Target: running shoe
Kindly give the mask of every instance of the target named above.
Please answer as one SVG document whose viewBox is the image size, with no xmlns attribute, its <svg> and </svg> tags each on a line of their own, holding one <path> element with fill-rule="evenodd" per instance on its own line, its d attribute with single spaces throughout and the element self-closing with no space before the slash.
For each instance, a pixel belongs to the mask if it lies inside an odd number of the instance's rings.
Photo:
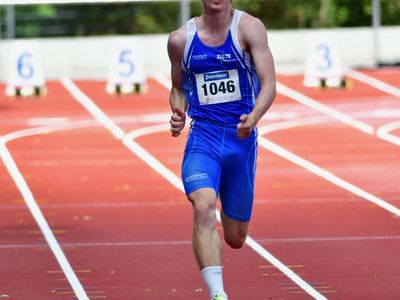
<svg viewBox="0 0 400 300">
<path fill-rule="evenodd" d="M 217 294 L 213 296 L 213 300 L 228 300 L 228 298 L 222 295 Z"/>
</svg>

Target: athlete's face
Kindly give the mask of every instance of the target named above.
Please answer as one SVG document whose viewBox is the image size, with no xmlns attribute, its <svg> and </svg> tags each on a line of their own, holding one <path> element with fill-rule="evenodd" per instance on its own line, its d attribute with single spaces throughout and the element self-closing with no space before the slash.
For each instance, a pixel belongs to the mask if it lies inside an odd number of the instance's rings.
<svg viewBox="0 0 400 300">
<path fill-rule="evenodd" d="M 203 5 L 204 9 L 209 9 L 215 11 L 222 11 L 220 10 L 228 9 L 230 6 L 231 0 L 202 0 Z"/>
</svg>

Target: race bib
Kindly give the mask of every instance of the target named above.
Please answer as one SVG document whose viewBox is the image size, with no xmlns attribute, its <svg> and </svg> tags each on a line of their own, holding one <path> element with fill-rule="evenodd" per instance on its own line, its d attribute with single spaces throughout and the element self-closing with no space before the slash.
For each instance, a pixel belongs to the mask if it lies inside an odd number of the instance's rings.
<svg viewBox="0 0 400 300">
<path fill-rule="evenodd" d="M 241 100 L 241 94 L 239 80 L 238 69 L 233 70 L 219 71 L 206 73 L 196 74 L 196 80 L 197 90 L 199 101 L 201 105 L 207 105 L 228 102 Z"/>
</svg>

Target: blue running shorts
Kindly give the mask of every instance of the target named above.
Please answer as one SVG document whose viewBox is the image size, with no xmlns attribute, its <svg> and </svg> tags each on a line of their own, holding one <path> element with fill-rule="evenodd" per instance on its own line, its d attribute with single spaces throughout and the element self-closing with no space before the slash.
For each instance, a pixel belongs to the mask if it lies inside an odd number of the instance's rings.
<svg viewBox="0 0 400 300">
<path fill-rule="evenodd" d="M 232 219 L 243 222 L 249 221 L 251 216 L 254 194 L 254 186 L 257 150 L 257 131 L 255 128 L 248 139 L 238 139 L 236 125 L 229 125 L 201 120 L 192 121 L 182 165 L 182 177 L 186 195 L 202 188 L 213 188 L 220 197 L 222 209 L 225 214 Z"/>
</svg>

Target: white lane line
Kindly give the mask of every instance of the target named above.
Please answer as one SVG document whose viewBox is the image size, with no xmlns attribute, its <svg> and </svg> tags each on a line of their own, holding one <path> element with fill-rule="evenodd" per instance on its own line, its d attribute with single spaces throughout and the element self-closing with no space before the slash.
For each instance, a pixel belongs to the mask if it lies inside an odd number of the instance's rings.
<svg viewBox="0 0 400 300">
<path fill-rule="evenodd" d="M 397 122 L 393 122 L 380 127 L 377 130 L 377 134 L 380 138 L 400 146 L 400 137 L 394 135 L 390 133 L 392 131 L 400 128 L 400 121 L 395 121 Z"/>
<path fill-rule="evenodd" d="M 172 184 L 180 190 L 184 191 L 182 182 L 175 174 L 163 165 L 147 151 L 132 139 L 128 139 L 123 130 L 114 124 L 112 120 L 99 109 L 91 99 L 81 92 L 75 84 L 69 78 L 64 78 L 62 82 L 66 89 L 71 92 L 74 97 L 79 97 L 79 102 L 98 120 L 100 124 L 107 125 L 109 130 L 114 129 L 114 131 L 119 132 L 118 137 L 113 133 L 118 139 L 122 138 L 124 145 L 150 166 Z M 255 251 L 264 258 L 266 259 L 294 282 L 300 286 L 303 290 L 316 299 L 328 299 L 322 295 L 290 269 L 279 261 L 260 245 L 255 242 L 252 238 L 248 237 L 245 242 Z M 164 125 L 153 126 L 145 132 L 147 134 L 168 130 L 169 130 L 169 126 Z M 138 137 L 138 133 L 133 131 L 129 135 Z M 144 129 L 140 129 L 142 134 Z M 219 216 L 218 212 L 215 213 Z"/>
<path fill-rule="evenodd" d="M 314 117 L 309 117 L 301 119 L 284 121 L 270 124 L 262 126 L 258 128 L 258 132 L 259 136 L 261 136 L 267 133 L 273 132 L 281 130 L 289 129 L 297 127 L 304 126 L 320 124 L 325 122 L 329 122 L 330 120 L 328 117 L 324 116 L 318 116 Z"/>
<path fill-rule="evenodd" d="M 127 208 L 150 207 L 157 207 L 180 206 L 188 205 L 184 201 L 178 200 L 152 201 L 138 202 L 103 202 L 81 203 L 57 203 L 41 204 L 41 209 L 58 209 L 63 210 L 68 209 L 87 208 L 98 209 L 107 208 L 105 209 L 113 208 L 118 209 Z M 0 206 L 0 210 L 20 210 L 26 207 L 21 204 L 4 204 Z M 262 206 L 267 203 L 261 202 Z"/>
<path fill-rule="evenodd" d="M 46 134 L 59 131 L 75 129 L 81 129 L 87 127 L 96 127 L 101 126 L 97 120 L 83 120 L 64 122 L 51 125 L 44 125 L 36 127 L 23 129 L 16 131 L 8 133 L 1 137 L 5 144 L 12 140 L 31 136 L 35 135 Z M 133 124 L 151 123 L 162 122 L 168 122 L 169 118 L 169 114 L 165 113 L 155 113 L 157 114 L 152 114 L 137 116 L 133 121 L 131 116 L 117 117 L 113 119 L 115 123 L 125 123 L 125 121 L 131 121 L 128 123 Z M 114 128 L 115 133 L 120 131 L 118 129 Z M 119 134 L 114 135 L 117 137 Z"/>
<path fill-rule="evenodd" d="M 277 88 L 280 93 L 300 103 L 320 112 L 330 116 L 342 122 L 358 129 L 368 134 L 372 135 L 376 134 L 379 138 L 388 142 L 398 145 L 397 139 L 392 137 L 385 134 L 378 135 L 375 129 L 370 125 L 361 121 L 359 121 L 350 116 L 333 109 L 313 99 L 282 84 L 277 81 Z M 392 112 L 393 115 L 397 113 L 397 110 Z M 358 73 L 360 72 L 352 71 Z M 392 95 L 394 95 L 392 90 Z M 362 73 L 359 74 L 363 75 Z M 384 136 L 384 138 L 381 137 Z"/>
<path fill-rule="evenodd" d="M 400 209 L 385 201 L 340 178 L 332 173 L 308 161 L 280 146 L 266 139 L 261 135 L 271 132 L 301 126 L 319 124 L 326 120 L 326 118 L 318 117 L 314 117 L 296 120 L 295 120 L 268 125 L 263 126 L 258 129 L 259 133 L 259 145 L 288 160 L 295 164 L 300 166 L 317 175 L 334 184 L 381 207 L 398 216 L 400 216 Z M 391 130 L 400 126 L 400 122 L 396 122 L 396 124 L 392 123 L 387 125 L 393 125 L 389 128 Z"/>
<path fill-rule="evenodd" d="M 66 130 L 76 129 L 80 129 L 88 127 L 97 127 L 99 126 L 97 122 L 96 123 L 91 120 L 80 120 L 72 122 L 68 123 L 49 126 L 42 126 L 30 128 L 23 129 L 9 133 L 1 137 L 4 143 L 7 143 L 13 140 L 31 136 L 35 135 L 46 134 Z"/>
<path fill-rule="evenodd" d="M 308 237 L 286 238 L 259 238 L 255 240 L 259 243 L 277 244 L 282 243 L 298 243 L 321 242 L 356 242 L 375 241 L 400 240 L 400 235 L 390 235 L 388 236 L 371 236 L 327 237 Z M 81 243 L 71 242 L 61 243 L 61 247 L 93 247 L 97 248 L 104 247 L 130 247 L 153 246 L 184 246 L 193 244 L 191 240 L 172 240 L 166 241 L 133 241 L 111 242 L 99 242 Z M 36 244 L 16 244 L 0 245 L 0 250 L 15 249 L 32 249 L 43 247 L 48 247 L 48 245 L 43 243 Z"/>
<path fill-rule="evenodd" d="M 31 128 L 19 130 L 14 132 L 12 132 L 1 137 L 0 137 L 4 144 L 5 144 L 12 140 L 39 134 L 45 134 L 53 132 L 58 130 L 57 127 L 41 126 L 39 127 Z"/>
<path fill-rule="evenodd" d="M 355 70 L 349 69 L 348 69 L 346 73 L 349 76 L 357 80 L 373 87 L 386 93 L 394 96 L 400 98 L 400 89 L 382 81 L 370 76 Z"/>
<path fill-rule="evenodd" d="M 32 193 L 11 155 L 3 139 L 0 136 L 0 155 L 7 169 L 10 174 L 23 197 L 24 200 L 33 217 L 38 225 L 56 259 L 64 273 L 76 296 L 80 299 L 84 300 L 89 299 L 86 293 L 71 266 L 43 215 Z"/>
<path fill-rule="evenodd" d="M 256 239 L 261 243 L 297 243 L 320 242 L 341 242 L 356 241 L 360 241 L 393 240 L 400 240 L 400 235 L 390 235 L 388 236 L 366 236 L 332 237 L 309 237 L 287 238 L 280 238 L 272 239 L 268 238 L 264 239 Z"/>
<path fill-rule="evenodd" d="M 66 117 L 38 117 L 36 118 L 32 118 L 28 119 L 27 124 L 30 126 L 53 126 L 51 125 L 57 126 L 61 124 L 68 124 L 70 121 L 70 119 Z"/>
<path fill-rule="evenodd" d="M 277 82 L 277 91 L 281 94 L 286 96 L 300 103 L 324 114 L 328 115 L 333 118 L 338 120 L 359 130 L 368 134 L 372 135 L 376 132 L 374 128 L 368 124 L 361 121 L 357 120 L 350 116 L 334 109 L 315 100 L 297 91 L 286 86 L 279 82 Z"/>
<path fill-rule="evenodd" d="M 135 142 L 133 138 L 153 133 L 161 132 L 170 130 L 168 124 L 159 125 L 138 129 L 133 131 L 125 135 L 123 139 L 123 144 L 141 159 L 150 166 L 153 170 L 157 172 L 174 186 L 181 191 L 184 192 L 184 188 L 182 182 L 176 174 L 171 171 L 166 167 L 158 160 L 136 142 Z"/>
<path fill-rule="evenodd" d="M 88 110 L 93 116 L 96 120 L 112 133 L 114 137 L 118 139 L 122 139 L 124 135 L 124 131 L 111 120 L 102 110 L 98 108 L 90 98 L 86 95 L 69 79 L 69 78 L 65 77 L 61 79 L 61 82 L 64 86 L 80 104 Z"/>
<path fill-rule="evenodd" d="M 385 201 L 363 190 L 355 185 L 348 182 L 342 179 L 330 172 L 305 159 L 270 141 L 263 137 L 259 136 L 259 140 L 258 138 L 259 145 L 272 152 L 286 159 L 299 166 L 300 166 L 334 184 L 358 196 L 371 202 L 396 215 L 396 216 L 400 216 L 400 209 Z"/>
<path fill-rule="evenodd" d="M 81 243 L 77 242 L 70 242 L 61 243 L 62 247 L 130 247 L 153 246 L 172 246 L 189 245 L 193 244 L 191 240 L 174 240 L 168 241 L 132 241 L 110 242 L 92 242 L 84 243 L 86 242 Z M 18 244 L 0 245 L 0 249 L 22 249 L 43 247 L 47 247 L 47 244 L 41 243 L 35 244 Z"/>
</svg>

